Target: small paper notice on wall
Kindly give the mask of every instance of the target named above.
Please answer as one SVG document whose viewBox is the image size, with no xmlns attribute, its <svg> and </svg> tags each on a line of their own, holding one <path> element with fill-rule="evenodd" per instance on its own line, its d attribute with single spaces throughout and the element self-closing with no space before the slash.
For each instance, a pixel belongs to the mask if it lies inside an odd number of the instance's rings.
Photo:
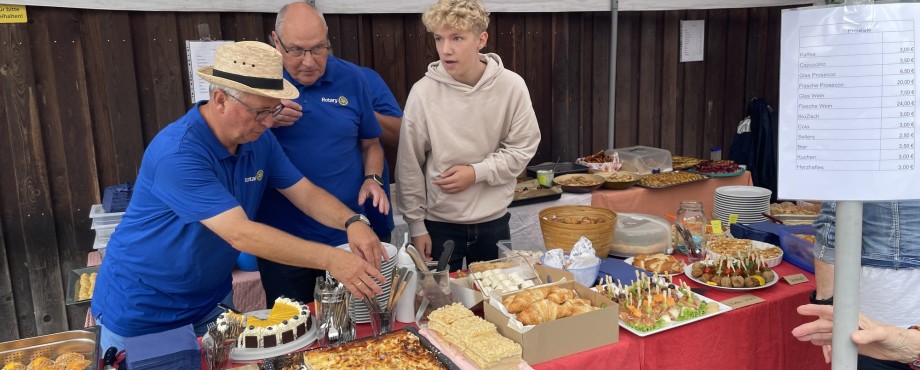
<svg viewBox="0 0 920 370">
<path fill-rule="evenodd" d="M 705 20 L 685 20 L 680 23 L 680 62 L 704 61 Z"/>
<path fill-rule="evenodd" d="M 18 5 L 0 4 L 0 24 L 9 23 L 27 23 L 28 20 L 26 12 L 26 7 L 23 5 Z"/>
<path fill-rule="evenodd" d="M 197 69 L 201 67 L 212 65 L 215 57 L 216 49 L 220 46 L 226 44 L 233 43 L 233 41 L 196 41 L 188 40 L 186 44 L 190 86 L 190 97 L 193 104 L 201 100 L 205 100 L 209 99 L 209 94 L 208 90 L 209 86 L 208 82 L 198 76 Z"/>
</svg>

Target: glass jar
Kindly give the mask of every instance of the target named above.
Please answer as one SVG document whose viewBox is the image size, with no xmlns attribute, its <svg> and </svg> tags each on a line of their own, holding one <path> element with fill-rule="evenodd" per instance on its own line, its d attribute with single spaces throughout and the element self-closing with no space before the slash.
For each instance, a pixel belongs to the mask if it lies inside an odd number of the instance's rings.
<svg viewBox="0 0 920 370">
<path fill-rule="evenodd" d="M 689 232 L 697 248 L 688 248 L 687 244 L 682 236 L 678 233 L 676 240 L 677 250 L 679 253 L 686 254 L 692 263 L 701 259 L 705 256 L 704 240 L 705 240 L 707 218 L 703 209 L 703 205 L 702 201 L 692 200 L 680 201 L 680 207 L 677 212 L 675 224 L 680 226 Z"/>
</svg>

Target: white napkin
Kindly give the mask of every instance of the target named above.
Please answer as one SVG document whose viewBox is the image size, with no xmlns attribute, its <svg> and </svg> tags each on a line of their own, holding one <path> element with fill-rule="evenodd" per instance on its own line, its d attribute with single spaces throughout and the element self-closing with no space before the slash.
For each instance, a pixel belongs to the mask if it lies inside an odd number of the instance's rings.
<svg viewBox="0 0 920 370">
<path fill-rule="evenodd" d="M 562 269 L 565 263 L 566 257 L 564 251 L 558 248 L 547 251 L 543 257 L 543 261 L 544 265 L 554 268 L 558 269 Z"/>
<path fill-rule="evenodd" d="M 586 255 L 591 256 L 595 256 L 595 250 L 591 241 L 587 237 L 582 236 L 574 245 L 569 255 L 573 257 L 585 256 Z"/>
</svg>

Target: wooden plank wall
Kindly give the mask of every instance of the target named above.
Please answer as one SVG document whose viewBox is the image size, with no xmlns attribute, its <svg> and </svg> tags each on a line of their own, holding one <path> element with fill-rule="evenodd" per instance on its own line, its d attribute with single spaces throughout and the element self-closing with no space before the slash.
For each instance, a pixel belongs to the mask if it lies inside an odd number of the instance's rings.
<svg viewBox="0 0 920 370">
<path fill-rule="evenodd" d="M 84 266 L 94 238 L 87 215 L 90 205 L 101 202 L 101 191 L 105 186 L 134 180 L 144 148 L 156 133 L 190 107 L 184 41 L 198 39 L 205 28 L 214 39 L 266 41 L 274 23 L 274 14 L 246 13 L 194 13 L 109 11 L 30 7 L 28 24 L 0 25 L 0 174 L 0 297 L 0 342 L 81 327 L 86 308 L 69 308 L 64 305 L 65 282 L 70 269 Z M 780 8 L 623 12 L 618 18 L 614 147 L 644 145 L 666 148 L 677 154 L 704 156 L 711 145 L 729 146 L 736 123 L 744 116 L 747 103 L 755 95 L 777 104 Z M 494 13 L 485 52 L 498 52 L 507 67 L 523 76 L 529 86 L 543 138 L 534 162 L 566 160 L 607 148 L 611 14 L 604 12 L 568 13 Z M 437 52 L 417 14 L 326 15 L 336 55 L 379 71 L 401 104 L 414 83 L 423 76 L 428 63 L 437 59 Z M 705 62 L 678 62 L 679 21 L 707 20 Z"/>
</svg>

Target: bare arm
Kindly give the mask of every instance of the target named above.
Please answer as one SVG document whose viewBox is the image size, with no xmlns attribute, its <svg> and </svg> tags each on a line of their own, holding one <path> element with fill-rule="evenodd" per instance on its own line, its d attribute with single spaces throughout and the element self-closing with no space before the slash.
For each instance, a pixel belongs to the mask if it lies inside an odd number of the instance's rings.
<svg viewBox="0 0 920 370">
<path fill-rule="evenodd" d="M 361 140 L 365 175 L 375 174 L 379 176 L 383 170 L 383 149 L 378 139 L 365 139 Z M 373 180 L 367 179 L 363 183 L 359 191 L 358 198 L 358 203 L 363 205 L 368 198 L 373 200 L 373 206 L 377 208 L 381 214 L 388 214 L 390 208 L 389 201 L 383 188 Z"/>
<path fill-rule="evenodd" d="M 833 297 L 834 279 L 834 265 L 823 261 L 817 258 L 814 258 L 816 284 L 816 293 L 815 298 L 819 300 L 827 299 Z"/>
<path fill-rule="evenodd" d="M 393 148 L 394 149 L 398 147 L 399 139 L 400 127 L 402 120 L 400 117 L 395 117 L 375 112 L 375 116 L 380 124 L 382 131 L 380 138 L 382 144 L 389 148 Z"/>
<path fill-rule="evenodd" d="M 373 279 L 385 281 L 379 271 L 358 255 L 317 243 L 301 239 L 266 225 L 249 220 L 242 207 L 236 207 L 218 215 L 202 221 L 203 224 L 238 250 L 263 258 L 288 265 L 321 269 L 329 271 L 336 279 L 344 283 L 350 291 L 358 297 L 378 294 L 382 291 Z"/>
<path fill-rule="evenodd" d="M 354 253 L 363 258 L 379 270 L 381 263 L 381 256 L 388 258 L 382 245 L 373 230 L 362 222 L 354 222 L 346 230 L 343 224 L 355 213 L 333 196 L 321 188 L 315 185 L 305 178 L 290 187 L 279 191 L 303 212 L 317 221 L 329 227 L 346 231 L 351 249 Z"/>
</svg>

